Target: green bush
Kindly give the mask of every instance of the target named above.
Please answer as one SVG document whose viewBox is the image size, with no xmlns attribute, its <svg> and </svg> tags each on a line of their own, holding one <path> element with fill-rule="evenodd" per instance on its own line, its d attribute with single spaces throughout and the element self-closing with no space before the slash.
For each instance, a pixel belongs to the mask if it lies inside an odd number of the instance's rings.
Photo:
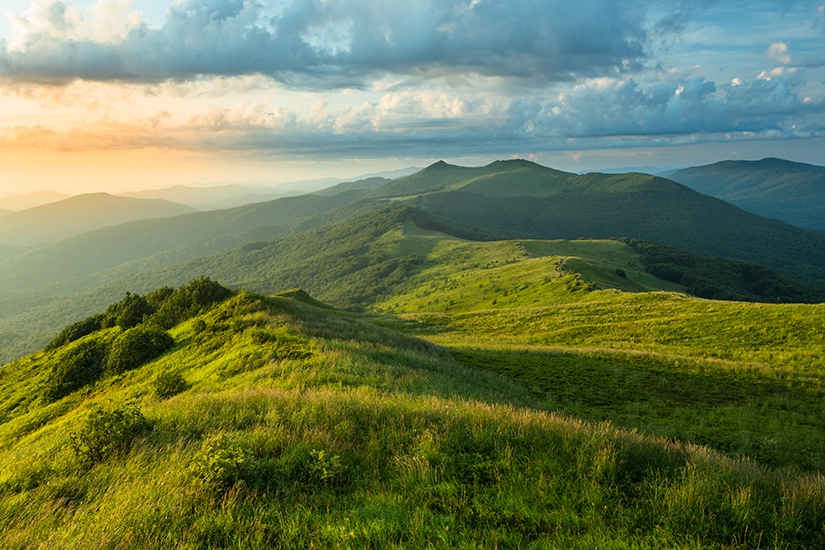
<svg viewBox="0 0 825 550">
<path fill-rule="evenodd" d="M 102 462 L 108 458 L 128 451 L 134 439 L 151 429 L 151 425 L 137 407 L 131 406 L 116 408 L 110 411 L 105 410 L 102 406 L 95 404 L 81 429 L 75 432 L 70 432 L 71 447 L 78 459 L 85 464 L 90 465 Z"/>
<path fill-rule="evenodd" d="M 175 289 L 169 286 L 163 286 L 144 295 L 147 302 L 156 310 L 161 307 L 162 303 L 172 295 L 175 291 Z"/>
<path fill-rule="evenodd" d="M 186 390 L 187 384 L 184 378 L 179 372 L 167 371 L 161 373 L 155 378 L 154 387 L 156 396 L 163 399 L 176 395 Z"/>
<path fill-rule="evenodd" d="M 97 380 L 103 373 L 103 364 L 106 349 L 100 343 L 88 340 L 62 352 L 52 359 L 53 365 L 44 385 L 43 394 L 46 401 L 53 402 Z"/>
<path fill-rule="evenodd" d="M 44 349 L 49 350 L 56 349 L 68 343 L 75 341 L 96 331 L 102 328 L 103 314 L 97 314 L 67 326 L 53 339 L 47 345 Z"/>
<path fill-rule="evenodd" d="M 105 328 L 116 326 L 126 329 L 132 328 L 143 322 L 144 318 L 153 314 L 155 310 L 143 296 L 127 292 L 125 297 L 119 302 L 112 304 L 108 307 L 101 325 Z"/>
<path fill-rule="evenodd" d="M 166 331 L 153 327 L 140 326 L 125 331 L 116 338 L 112 344 L 106 364 L 106 371 L 113 374 L 118 374 L 138 367 L 160 355 L 174 345 L 174 340 Z"/>
<path fill-rule="evenodd" d="M 165 328 L 170 328 L 202 311 L 213 304 L 220 302 L 230 297 L 232 291 L 207 277 L 201 277 L 182 286 L 166 297 L 163 301 L 154 317 L 154 321 Z"/>
<path fill-rule="evenodd" d="M 221 433 L 204 441 L 200 451 L 194 458 L 190 466 L 190 470 L 196 481 L 208 490 L 219 492 L 223 492 L 243 478 L 244 466 L 248 459 L 245 451 L 225 434 Z"/>
</svg>

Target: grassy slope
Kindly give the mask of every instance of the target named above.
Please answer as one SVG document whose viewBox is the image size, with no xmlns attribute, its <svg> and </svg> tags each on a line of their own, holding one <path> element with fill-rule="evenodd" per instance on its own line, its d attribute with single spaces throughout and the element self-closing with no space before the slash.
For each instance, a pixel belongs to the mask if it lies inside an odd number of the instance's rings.
<svg viewBox="0 0 825 550">
<path fill-rule="evenodd" d="M 671 178 L 700 192 L 720 198 L 756 214 L 779 219 L 798 226 L 825 231 L 825 167 L 791 162 L 778 159 L 764 159 L 759 161 L 726 161 L 709 165 L 689 168 L 675 172 Z"/>
<path fill-rule="evenodd" d="M 479 225 L 515 238 L 561 239 L 626 237 L 662 243 L 705 255 L 729 258 L 761 264 L 796 278 L 815 280 L 825 278 L 825 235 L 756 216 L 716 199 L 704 197 L 686 188 L 658 189 L 641 188 L 637 191 L 616 194 L 564 193 L 548 198 L 520 197 L 489 197 L 461 192 L 448 192 L 428 195 L 412 201 L 411 205 L 441 216 L 472 225 Z"/>
<path fill-rule="evenodd" d="M 491 235 L 410 209 L 386 210 L 339 222 L 334 221 L 377 207 L 375 203 L 356 202 L 313 216 L 275 227 L 282 235 L 307 230 L 275 242 L 254 242 L 267 235 L 256 232 L 237 237 L 248 244 L 227 253 L 175 263 L 188 255 L 181 249 L 103 273 L 95 290 L 62 296 L 43 290 L 4 297 L 1 302 L 6 317 L 0 320 L 5 359 L 15 358 L 44 344 L 61 326 L 93 313 L 129 291 L 145 292 L 163 285 L 178 285 L 206 272 L 230 285 L 266 292 L 299 286 L 340 308 L 362 309 L 380 303 L 384 309 L 394 307 L 393 295 L 403 295 L 420 284 L 409 280 L 411 276 L 437 286 L 445 268 L 448 274 L 462 257 L 470 258 L 459 268 L 463 271 L 495 265 L 492 260 L 512 263 L 533 256 L 556 255 L 511 267 L 503 276 L 532 286 L 530 290 L 516 288 L 516 282 L 506 283 L 507 291 L 502 297 L 496 285 L 482 284 L 485 274 L 468 275 L 462 288 L 445 297 L 442 308 L 452 302 L 462 307 L 469 303 L 488 308 L 492 299 L 500 300 L 500 306 L 529 305 L 542 300 L 564 299 L 569 287 L 616 288 L 629 291 L 658 289 L 683 291 L 683 287 L 648 276 L 632 249 L 620 243 L 511 242 L 462 244 L 459 239 L 445 235 L 443 231 L 473 239 L 488 239 Z M 543 288 L 541 280 L 567 274 L 565 285 Z M 415 234 L 416 223 L 430 229 Z M 616 270 L 624 271 L 627 277 L 621 277 Z M 520 273 L 529 266 L 530 274 Z"/>
<path fill-rule="evenodd" d="M 633 237 L 657 240 L 712 255 L 752 259 L 799 278 L 814 279 L 822 277 L 825 260 L 825 237 L 815 232 L 804 232 L 778 222 L 761 219 L 709 198 L 696 205 L 697 194 L 665 180 L 637 174 L 576 176 L 524 161 L 501 161 L 482 168 L 461 168 L 440 163 L 374 191 L 376 195 L 414 194 L 393 199 L 422 207 L 459 221 L 488 228 L 490 233 L 521 238 Z M 77 236 L 55 245 L 35 247 L 0 261 L 0 361 L 33 350 L 47 339 L 50 332 L 105 305 L 127 290 L 146 291 L 160 284 L 179 283 L 203 272 L 203 267 L 213 263 L 211 256 L 245 245 L 275 239 L 382 207 L 382 197 L 363 199 L 366 190 L 354 190 L 328 197 L 314 196 L 295 197 L 221 212 L 210 212 L 148 222 L 138 222 Z M 375 280 L 399 267 L 377 266 L 354 302 L 363 302 Z M 175 268 L 168 268 L 161 277 L 156 270 L 190 260 L 193 271 L 174 278 Z M 222 279 L 245 284 L 255 282 L 226 265 Z M 262 291 L 283 288 L 286 277 L 277 276 Z M 293 270 L 292 284 L 299 284 L 305 272 Z M 403 275 L 410 266 L 400 266 Z"/>
<path fill-rule="evenodd" d="M 768 470 L 747 460 L 731 460 L 711 451 L 543 412 L 541 402 L 500 375 L 466 367 L 445 350 L 367 323 L 357 316 L 316 308 L 302 295 L 262 299 L 243 294 L 201 317 L 211 329 L 195 334 L 195 319 L 172 330 L 178 346 L 156 361 L 45 407 L 34 398 L 42 378 L 43 353 L 20 360 L 0 370 L 3 421 L 0 425 L 0 543 L 5 547 L 117 548 L 130 547 L 177 548 L 414 547 L 467 548 L 513 547 L 584 548 L 814 547 L 823 545 L 825 483 L 820 476 Z M 111 407 L 127 401 L 139 406 L 153 427 L 126 452 L 89 468 L 81 465 L 67 446 L 70 431 L 80 428 L 92 402 Z M 226 492 L 198 484 L 192 470 L 205 440 L 222 432 L 244 459 L 235 484 Z M 170 369 L 183 373 L 189 385 L 183 393 L 164 401 L 152 395 L 154 375 Z M 302 349 L 301 359 L 283 359 L 283 348 Z M 313 450 L 325 450 L 325 472 Z"/>
<path fill-rule="evenodd" d="M 0 273 L 14 282 L 0 291 L 0 363 L 24 355 L 42 347 L 60 327 L 98 311 L 128 292 L 147 292 L 165 284 L 179 285 L 204 272 L 196 269 L 196 275 L 184 270 L 168 269 L 159 273 L 164 267 L 178 264 L 188 259 L 223 253 L 240 246 L 281 237 L 338 221 L 358 213 L 380 207 L 377 203 L 350 202 L 347 198 L 322 199 L 323 205 L 316 199 L 310 197 L 307 202 L 287 203 L 276 210 L 273 205 L 256 205 L 246 223 L 234 222 L 223 226 L 211 217 L 205 220 L 186 217 L 168 221 L 172 224 L 164 229 L 152 224 L 153 230 L 147 231 L 140 223 L 129 231 L 131 224 L 68 240 L 51 249 L 36 248 L 1 266 Z M 135 248 L 130 251 L 122 249 L 116 244 L 126 235 Z M 131 255 L 140 256 L 142 249 L 148 256 L 144 258 L 126 262 Z M 211 240 L 196 240 L 208 238 L 213 233 L 231 235 Z M 260 226 L 254 219 L 271 221 L 272 225 Z M 187 229 L 188 235 L 177 235 L 182 223 Z M 304 217 L 307 212 L 312 212 L 316 205 L 322 212 Z M 170 243 L 164 244 L 163 238 L 167 233 L 173 237 Z M 173 246 L 177 239 L 191 243 Z M 209 219 L 218 226 L 207 230 Z M 13 290 L 14 285 L 31 287 Z M 56 280 L 61 273 L 66 274 L 62 280 Z M 221 213 L 203 213 L 207 216 Z"/>
</svg>

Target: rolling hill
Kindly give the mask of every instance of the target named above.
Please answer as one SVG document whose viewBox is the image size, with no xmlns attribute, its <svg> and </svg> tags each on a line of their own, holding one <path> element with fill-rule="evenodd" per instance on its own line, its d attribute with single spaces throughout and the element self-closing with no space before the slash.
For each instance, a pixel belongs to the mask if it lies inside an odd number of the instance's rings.
<svg viewBox="0 0 825 550">
<path fill-rule="evenodd" d="M 71 197 L 71 195 L 50 191 L 36 191 L 23 195 L 16 195 L 0 197 L 0 209 L 12 211 L 19 211 L 42 205 L 60 201 Z"/>
<path fill-rule="evenodd" d="M 825 167 L 772 158 L 767 158 L 757 161 L 725 161 L 708 165 L 688 168 L 674 172 L 670 178 L 702 193 L 722 199 L 750 212 L 771 218 L 775 218 L 797 226 L 825 231 Z"/>
<path fill-rule="evenodd" d="M 437 215 L 517 238 L 560 239 L 621 237 L 657 242 L 700 254 L 761 264 L 796 278 L 810 280 L 825 279 L 825 235 L 754 215 L 718 199 L 703 195 L 673 181 L 643 174 L 569 174 L 542 167 L 528 161 L 498 161 L 483 168 L 461 168 L 439 163 L 416 175 L 401 179 L 375 191 L 370 195 L 391 197 Z"/>
<path fill-rule="evenodd" d="M 365 179 L 349 182 L 344 182 L 325 189 L 320 190 L 316 192 L 317 194 L 329 196 L 343 193 L 349 191 L 357 191 L 372 190 L 389 184 L 392 180 L 381 177 L 373 177 Z"/>
<path fill-rule="evenodd" d="M 555 547 L 722 548 L 748 541 L 790 548 L 817 548 L 825 544 L 822 469 L 823 409 L 821 326 L 824 306 L 751 305 L 691 299 L 680 294 L 556 288 L 553 302 L 465 311 L 432 311 L 393 316 L 335 311 L 297 290 L 266 297 L 243 292 L 222 301 L 192 302 L 202 281 L 145 295 L 155 310 L 136 328 L 108 325 L 0 368 L 0 545 L 7 547 L 118 548 L 467 547 Z M 447 251 L 458 282 L 480 271 L 478 280 L 503 286 L 524 282 L 506 275 L 513 248 L 488 259 L 493 265 L 474 267 L 476 258 Z M 623 262 L 633 253 L 626 244 L 557 243 L 524 245 L 537 264 L 553 249 L 584 253 L 605 262 Z M 164 343 L 124 367 L 121 359 L 128 343 L 152 337 Z M 457 288 L 433 276 L 430 301 L 447 299 Z M 153 319 L 161 310 L 181 312 L 165 333 Z M 408 227 L 420 250 L 436 234 Z M 575 277 L 557 272 L 545 286 L 565 286 Z M 115 318 L 131 300 L 127 298 L 107 309 Z M 403 307 L 417 309 L 415 290 Z M 388 242 L 387 254 L 407 252 Z"/>
<path fill-rule="evenodd" d="M 153 200 L 118 197 L 105 193 L 96 193 L 75 196 L 56 202 L 34 207 L 4 216 L 0 222 L 0 244 L 25 246 L 62 240 L 73 235 L 135 220 L 159 218 L 175 216 L 195 211 L 193 208 L 163 200 Z"/>
<path fill-rule="evenodd" d="M 701 256 L 721 257 L 769 266 L 767 271 L 709 259 L 697 260 L 684 255 L 657 264 L 655 273 L 700 296 L 743 300 L 818 301 L 823 287 L 795 281 L 821 279 L 825 265 L 825 235 L 756 216 L 665 179 L 639 174 L 569 174 L 524 161 L 501 161 L 482 168 L 467 168 L 438 163 L 416 174 L 375 187 L 379 180 L 333 189 L 331 195 L 310 194 L 220 211 L 194 213 L 167 218 L 137 221 L 81 234 L 57 243 L 21 249 L 0 258 L 0 336 L 4 361 L 38 348 L 59 325 L 108 303 L 127 290 L 144 291 L 165 284 L 179 284 L 187 278 L 209 272 L 225 281 L 267 292 L 298 285 L 341 307 L 373 307 L 369 298 L 337 301 L 316 283 L 327 275 L 315 252 L 329 250 L 327 262 L 345 267 L 355 260 L 365 269 L 363 289 L 376 288 L 373 281 L 398 269 L 399 275 L 419 268 L 414 258 L 392 258 L 380 253 L 340 258 L 331 252 L 341 250 L 337 242 L 327 241 L 303 248 L 302 256 L 286 250 L 299 240 L 276 241 L 309 230 L 323 227 L 395 204 L 409 206 L 440 218 L 475 241 L 509 238 L 521 241 L 587 237 L 652 241 L 669 244 Z M 307 232 L 306 243 L 316 239 Z"/>
<path fill-rule="evenodd" d="M 213 210 L 229 208 L 277 199 L 286 194 L 269 189 L 260 189 L 236 184 L 204 187 L 195 187 L 180 185 L 158 189 L 124 193 L 120 196 L 147 199 L 162 199 L 191 206 L 199 210 Z"/>
<path fill-rule="evenodd" d="M 266 293 L 298 285 L 337 307 L 359 310 L 376 308 L 394 310 L 394 298 L 414 289 L 480 266 L 504 267 L 508 277 L 527 267 L 529 292 L 513 292 L 529 304 L 534 300 L 558 299 L 557 290 L 564 295 L 571 289 L 612 288 L 631 291 L 698 289 L 700 295 L 740 300 L 775 301 L 779 294 L 785 302 L 815 302 L 825 300 L 825 288 L 795 282 L 762 267 L 727 263 L 642 243 L 631 243 L 642 251 L 617 241 L 493 241 L 489 233 L 401 205 L 353 217 L 354 203 L 329 212 L 340 214 L 339 222 L 321 215 L 282 226 L 284 238 L 274 241 L 251 242 L 227 252 L 188 259 L 178 252 L 153 258 L 105 273 L 97 288 L 72 291 L 72 280 L 18 292 L 0 293 L 0 337 L 4 341 L 2 359 L 9 360 L 43 345 L 60 326 L 89 314 L 128 291 L 145 292 L 159 286 L 180 284 L 205 272 L 233 286 L 243 286 Z M 473 285 L 440 302 L 440 308 L 493 307 L 488 300 L 499 299 L 502 305 L 511 303 L 496 294 L 500 289 L 485 285 L 483 293 Z M 558 274 L 569 274 L 563 285 L 545 287 L 537 282 L 554 280 Z M 650 275 L 646 270 L 646 260 L 655 268 L 667 281 Z M 525 263 L 538 250 L 546 258 Z M 416 290 L 428 296 L 429 290 Z"/>
</svg>

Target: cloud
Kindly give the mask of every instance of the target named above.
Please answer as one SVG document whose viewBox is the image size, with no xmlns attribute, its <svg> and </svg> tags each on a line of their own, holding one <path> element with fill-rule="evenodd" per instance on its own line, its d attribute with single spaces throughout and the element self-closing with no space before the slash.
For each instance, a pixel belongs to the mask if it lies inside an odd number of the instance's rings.
<svg viewBox="0 0 825 550">
<path fill-rule="evenodd" d="M 163 111 L 142 119 L 116 120 L 106 116 L 62 130 L 38 126 L 12 126 L 0 130 L 0 148 L 66 150 L 100 150 L 163 147 L 181 150 L 225 152 L 250 152 L 267 157 L 340 159 L 345 158 L 381 158 L 402 151 L 409 157 L 460 156 L 470 150 L 480 154 L 503 156 L 516 153 L 571 149 L 632 147 L 735 140 L 773 139 L 820 135 L 825 131 L 825 103 L 798 96 L 799 81 L 785 75 L 768 79 L 742 80 L 735 84 L 721 84 L 699 77 L 654 82 L 642 85 L 632 79 L 599 78 L 586 81 L 562 93 L 539 91 L 519 98 L 452 92 L 439 89 L 388 91 L 377 97 L 363 92 L 347 104 L 323 94 L 309 94 L 304 103 L 288 108 L 271 101 L 258 102 L 242 101 L 231 107 L 213 106 L 181 119 Z"/>
<path fill-rule="evenodd" d="M 390 0 L 297 0 L 290 2 L 258 2 L 251 0 L 179 0 L 169 7 L 163 27 L 153 28 L 143 22 L 129 0 L 100 1 L 86 13 L 60 0 L 33 0 L 30 10 L 13 18 L 19 34 L 12 43 L 0 43 L 0 75 L 8 82 L 42 82 L 65 83 L 76 79 L 154 83 L 170 80 L 191 80 L 201 76 L 266 75 L 288 85 L 303 87 L 357 87 L 388 73 L 417 79 L 465 73 L 513 78 L 544 83 L 603 75 L 616 75 L 639 67 L 646 55 L 645 13 L 635 0 L 560 0 L 552 2 L 541 0 L 419 0 L 411 4 Z"/>
<path fill-rule="evenodd" d="M 807 123 L 805 117 L 825 112 L 825 105 L 801 98 L 795 91 L 799 82 L 785 76 L 746 82 L 739 79 L 735 83 L 719 85 L 700 76 L 674 82 L 660 82 L 644 87 L 632 80 L 609 80 L 575 88 L 558 100 L 545 102 L 537 118 L 541 121 L 535 126 L 549 128 L 554 136 L 581 139 L 605 138 L 615 139 L 630 136 L 647 137 L 705 136 L 698 139 L 708 139 L 714 135 L 739 134 L 742 138 L 771 131 L 791 138 L 802 131 L 817 132 L 824 130 L 825 125 L 811 117 Z"/>
<path fill-rule="evenodd" d="M 791 58 L 788 44 L 781 42 L 775 42 L 770 45 L 766 52 L 766 56 L 771 59 L 773 59 L 787 65 L 791 63 Z"/>
</svg>

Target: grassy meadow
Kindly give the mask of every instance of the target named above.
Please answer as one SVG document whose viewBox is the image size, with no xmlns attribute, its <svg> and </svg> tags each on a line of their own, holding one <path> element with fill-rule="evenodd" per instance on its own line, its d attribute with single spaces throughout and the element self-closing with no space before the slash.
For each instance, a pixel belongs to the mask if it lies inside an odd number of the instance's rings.
<svg viewBox="0 0 825 550">
<path fill-rule="evenodd" d="M 635 249 L 620 241 L 470 241 L 408 222 L 374 229 L 357 245 L 380 265 L 415 257 L 406 276 L 364 294 L 375 299 L 364 314 L 334 309 L 297 290 L 265 296 L 242 291 L 203 298 L 197 282 L 126 298 L 100 314 L 66 328 L 47 348 L 0 368 L 0 548 L 820 548 L 825 546 L 825 393 L 823 375 L 825 306 L 710 301 L 686 296 L 681 287 L 645 273 Z M 348 292 L 357 273 L 326 291 L 332 296 Z M 337 268 L 328 249 L 323 264 Z M 127 362 L 130 348 L 144 359 Z"/>
</svg>

